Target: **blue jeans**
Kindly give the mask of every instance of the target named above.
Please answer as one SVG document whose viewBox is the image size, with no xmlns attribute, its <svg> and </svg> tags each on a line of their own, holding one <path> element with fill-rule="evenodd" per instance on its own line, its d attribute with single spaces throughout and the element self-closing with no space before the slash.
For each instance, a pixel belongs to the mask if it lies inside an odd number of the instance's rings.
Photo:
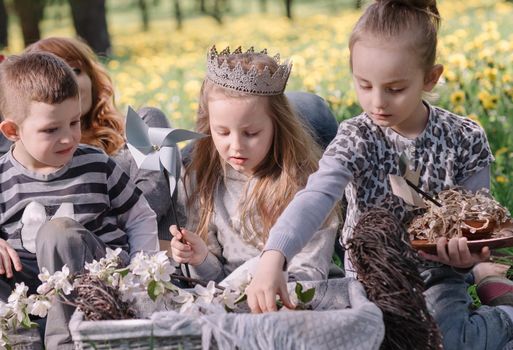
<svg viewBox="0 0 513 350">
<path fill-rule="evenodd" d="M 513 339 L 513 322 L 504 311 L 496 307 L 482 306 L 475 310 L 471 310 L 471 299 L 467 291 L 468 285 L 465 281 L 465 275 L 461 274 L 446 266 L 426 269 L 420 273 L 426 285 L 425 297 L 428 308 L 439 326 L 443 339 L 444 349 L 448 350 L 455 349 L 465 349 L 488 350 L 503 349 L 507 343 Z"/>
<path fill-rule="evenodd" d="M 319 144 L 324 150 L 337 134 L 338 126 L 336 119 L 330 109 L 325 100 L 315 94 L 303 92 L 288 92 L 285 94 L 293 108 L 300 117 L 310 125 L 313 131 L 313 135 L 318 144 Z"/>
</svg>

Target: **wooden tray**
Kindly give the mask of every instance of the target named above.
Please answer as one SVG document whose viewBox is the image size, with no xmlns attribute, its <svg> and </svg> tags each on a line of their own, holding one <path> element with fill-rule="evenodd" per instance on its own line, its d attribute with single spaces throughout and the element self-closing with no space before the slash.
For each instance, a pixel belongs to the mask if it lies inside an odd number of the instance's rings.
<svg viewBox="0 0 513 350">
<path fill-rule="evenodd" d="M 494 238 L 489 239 L 477 240 L 470 240 L 466 242 L 471 252 L 480 252 L 483 247 L 487 246 L 491 249 L 494 249 L 508 247 L 513 247 L 513 236 L 508 237 Z M 412 240 L 411 242 L 413 249 L 421 250 L 431 254 L 436 254 L 436 243 L 430 243 L 426 240 Z"/>
</svg>

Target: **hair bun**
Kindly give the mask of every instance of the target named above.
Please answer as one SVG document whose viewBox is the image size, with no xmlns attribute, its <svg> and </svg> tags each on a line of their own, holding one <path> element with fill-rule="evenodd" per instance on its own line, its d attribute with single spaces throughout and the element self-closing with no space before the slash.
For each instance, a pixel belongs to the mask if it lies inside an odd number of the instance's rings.
<svg viewBox="0 0 513 350">
<path fill-rule="evenodd" d="M 378 6 L 387 7 L 401 6 L 406 7 L 424 12 L 435 17 L 435 18 L 439 18 L 440 14 L 437 7 L 436 0 L 374 0 Z"/>
</svg>

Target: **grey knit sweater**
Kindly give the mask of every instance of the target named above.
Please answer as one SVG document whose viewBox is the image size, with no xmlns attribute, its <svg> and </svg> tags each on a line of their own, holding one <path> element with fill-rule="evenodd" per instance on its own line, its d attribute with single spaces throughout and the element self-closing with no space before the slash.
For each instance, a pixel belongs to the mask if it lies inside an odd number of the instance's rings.
<svg viewBox="0 0 513 350">
<path fill-rule="evenodd" d="M 266 243 L 252 232 L 244 232 L 240 220 L 239 204 L 245 193 L 251 190 L 255 183 L 254 179 L 249 178 L 228 166 L 227 172 L 220 182 L 216 192 L 213 217 L 210 224 L 207 241 L 209 253 L 204 262 L 197 266 L 190 266 L 192 277 L 208 280 L 221 281 L 243 263 L 260 254 Z M 315 233 L 313 238 L 290 262 L 288 270 L 290 280 L 321 280 L 327 278 L 339 223 L 337 218 L 334 218 Z M 187 213 L 187 223 L 186 228 L 194 232 L 199 221 L 197 208 L 191 208 Z M 185 199 L 183 195 L 184 191 L 180 191 L 180 202 L 183 206 Z"/>
</svg>

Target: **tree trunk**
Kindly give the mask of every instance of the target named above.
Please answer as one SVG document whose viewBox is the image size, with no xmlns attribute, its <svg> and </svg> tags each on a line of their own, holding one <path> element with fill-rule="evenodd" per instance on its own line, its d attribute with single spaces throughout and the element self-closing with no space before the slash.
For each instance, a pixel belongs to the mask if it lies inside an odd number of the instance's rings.
<svg viewBox="0 0 513 350">
<path fill-rule="evenodd" d="M 138 0 L 138 5 L 141 12 L 142 26 L 142 30 L 146 32 L 149 28 L 149 20 L 148 7 L 146 1 L 147 0 Z"/>
<path fill-rule="evenodd" d="M 205 0 L 199 0 L 199 9 L 201 13 L 205 14 L 207 11 L 206 12 L 206 7 Z"/>
<path fill-rule="evenodd" d="M 75 28 L 78 36 L 85 40 L 88 44 L 97 54 L 106 56 L 110 54 L 111 46 L 110 38 L 107 25 L 105 0 L 69 0 L 71 7 L 72 15 Z"/>
<path fill-rule="evenodd" d="M 177 25 L 177 29 L 180 30 L 182 29 L 182 15 L 180 5 L 180 0 L 174 0 L 174 12 Z"/>
<path fill-rule="evenodd" d="M 23 35 L 24 45 L 27 46 L 39 40 L 40 38 L 40 31 L 39 24 L 43 17 L 44 10 L 45 4 L 45 0 L 14 0 L 14 6 L 15 10 L 19 17 Z"/>
<path fill-rule="evenodd" d="M 267 0 L 261 0 L 259 1 L 260 5 L 260 9 L 262 13 L 266 13 L 267 11 Z"/>
<path fill-rule="evenodd" d="M 4 2 L 4 0 L 0 0 L 0 49 L 4 49 L 3 48 L 8 46 L 8 17 L 6 8 Z"/>
<path fill-rule="evenodd" d="M 285 0 L 286 10 L 286 14 L 287 18 L 292 19 L 292 0 Z"/>
<path fill-rule="evenodd" d="M 355 3 L 355 7 L 356 9 L 360 9 L 362 6 L 363 1 L 361 0 L 356 0 Z"/>
<path fill-rule="evenodd" d="M 214 6 L 212 14 L 213 18 L 219 23 L 217 24 L 222 24 L 222 17 L 220 9 L 220 0 L 215 0 L 214 2 Z"/>
</svg>

